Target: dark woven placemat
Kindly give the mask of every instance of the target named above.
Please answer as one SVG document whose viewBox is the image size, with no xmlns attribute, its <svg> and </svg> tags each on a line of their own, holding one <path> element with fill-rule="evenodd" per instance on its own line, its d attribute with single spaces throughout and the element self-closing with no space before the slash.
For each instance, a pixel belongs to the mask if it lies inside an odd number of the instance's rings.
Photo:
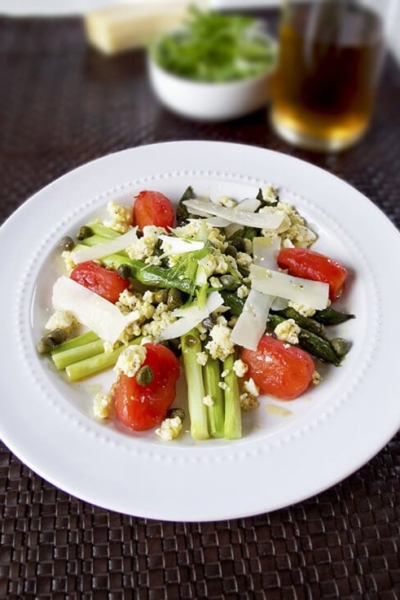
<svg viewBox="0 0 400 600">
<path fill-rule="evenodd" d="M 251 518 L 213 523 L 170 523 L 124 516 L 84 503 L 59 490 L 30 471 L 0 444 L 0 509 L 1 513 L 0 598 L 71 598 L 163 600 L 168 599 L 232 599 L 303 600 L 325 598 L 348 600 L 355 598 L 393 600 L 400 597 L 400 438 L 398 434 L 378 455 L 354 475 L 324 493 L 292 507 Z M 343 154 L 326 156 L 296 151 L 272 134 L 264 111 L 230 123 L 218 125 L 193 124 L 165 112 L 152 97 L 145 72 L 144 56 L 139 52 L 111 59 L 103 58 L 86 48 L 80 20 L 15 20 L 0 17 L 0 218 L 1 222 L 35 191 L 73 168 L 101 155 L 134 146 L 176 139 L 203 139 L 241 142 L 279 150 L 308 160 L 347 180 L 383 209 L 396 226 L 400 228 L 400 70 L 391 59 L 387 61 L 378 99 L 376 115 L 371 130 L 361 145 Z"/>
</svg>

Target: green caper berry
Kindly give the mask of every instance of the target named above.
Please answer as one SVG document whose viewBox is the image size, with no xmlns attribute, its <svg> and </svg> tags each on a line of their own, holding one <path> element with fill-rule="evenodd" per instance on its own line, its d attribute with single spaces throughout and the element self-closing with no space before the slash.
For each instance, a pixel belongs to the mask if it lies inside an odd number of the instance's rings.
<svg viewBox="0 0 400 600">
<path fill-rule="evenodd" d="M 168 290 L 166 289 L 159 289 L 161 290 L 157 290 L 154 294 L 154 300 L 157 304 L 162 303 L 166 303 L 168 298 Z"/>
<path fill-rule="evenodd" d="M 173 288 L 168 291 L 167 300 L 167 305 L 170 310 L 176 309 L 177 308 L 181 306 L 183 302 L 182 300 L 182 296 L 181 291 L 175 288 Z"/>
<path fill-rule="evenodd" d="M 149 385 L 154 379 L 154 375 L 153 371 L 150 366 L 146 365 L 139 369 L 136 375 L 136 380 L 139 385 L 144 386 Z"/>
<path fill-rule="evenodd" d="M 130 265 L 126 263 L 124 263 L 120 265 L 117 270 L 119 276 L 124 279 L 128 279 L 131 277 L 132 273 L 132 271 Z"/>
<path fill-rule="evenodd" d="M 51 341 L 56 345 L 58 345 L 62 343 L 67 339 L 67 335 L 65 331 L 60 328 L 57 328 L 49 333 L 46 337 L 50 338 Z"/>
<path fill-rule="evenodd" d="M 51 339 L 50 337 L 46 336 L 42 338 L 41 339 L 37 345 L 37 350 L 39 354 L 43 355 L 48 354 L 54 349 L 55 345 L 55 344 Z"/>
<path fill-rule="evenodd" d="M 81 226 L 76 236 L 79 241 L 81 241 L 93 235 L 93 232 L 91 228 L 87 226 Z"/>
<path fill-rule="evenodd" d="M 227 274 L 220 276 L 220 282 L 225 289 L 229 290 L 233 290 L 237 288 L 237 284 L 236 279 L 231 275 Z"/>
<path fill-rule="evenodd" d="M 193 347 L 197 345 L 197 338 L 192 335 L 187 335 L 185 338 L 185 343 L 188 348 Z"/>
<path fill-rule="evenodd" d="M 234 258 L 238 257 L 237 256 L 237 249 L 234 245 L 230 244 L 229 244 L 225 250 L 225 254 Z"/>
<path fill-rule="evenodd" d="M 341 338 L 336 338 L 331 340 L 331 344 L 336 354 L 340 357 L 344 357 L 349 351 L 351 347 L 351 342 L 345 339 Z"/>
<path fill-rule="evenodd" d="M 246 245 L 244 239 L 240 237 L 236 237 L 238 238 L 235 238 L 230 241 L 230 245 L 231 245 L 239 252 L 245 252 L 246 248 Z"/>
<path fill-rule="evenodd" d="M 172 408 L 167 411 L 166 416 L 168 418 L 173 419 L 171 418 L 179 417 L 182 423 L 185 419 L 185 412 L 182 408 L 178 407 L 174 408 Z"/>
<path fill-rule="evenodd" d="M 61 239 L 60 244 L 61 249 L 65 251 L 70 251 L 74 248 L 75 244 L 73 240 L 70 236 L 66 236 Z"/>
</svg>

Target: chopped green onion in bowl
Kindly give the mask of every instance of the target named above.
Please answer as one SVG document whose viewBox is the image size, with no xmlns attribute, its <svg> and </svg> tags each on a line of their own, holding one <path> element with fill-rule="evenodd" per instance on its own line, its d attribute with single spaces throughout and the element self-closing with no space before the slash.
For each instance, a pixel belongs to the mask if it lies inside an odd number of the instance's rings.
<svg viewBox="0 0 400 600">
<path fill-rule="evenodd" d="M 167 34 L 162 37 L 150 47 L 151 57 L 158 66 L 166 71 L 179 77 L 201 82 L 229 82 L 259 76 L 271 69 L 275 61 L 276 46 L 266 33 L 261 23 L 252 17 L 232 14 L 222 14 L 210 11 L 203 11 L 195 7 L 190 7 L 185 25 L 180 31 Z"/>
</svg>

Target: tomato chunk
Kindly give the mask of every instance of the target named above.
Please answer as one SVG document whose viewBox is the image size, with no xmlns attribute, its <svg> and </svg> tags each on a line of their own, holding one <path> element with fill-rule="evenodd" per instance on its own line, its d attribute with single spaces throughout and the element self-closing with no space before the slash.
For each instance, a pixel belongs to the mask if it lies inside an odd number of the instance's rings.
<svg viewBox="0 0 400 600">
<path fill-rule="evenodd" d="M 288 269 L 291 275 L 329 284 L 329 296 L 331 301 L 336 300 L 342 293 L 348 272 L 344 266 L 335 260 L 309 249 L 303 248 L 284 248 L 278 254 L 277 261 L 280 268 Z"/>
<path fill-rule="evenodd" d="M 116 303 L 121 293 L 129 287 L 129 281 L 120 277 L 116 271 L 112 271 L 93 261 L 87 261 L 79 264 L 73 269 L 70 275 L 71 279 L 77 282 L 111 302 Z"/>
<path fill-rule="evenodd" d="M 130 377 L 122 373 L 113 387 L 113 396 L 117 418 L 126 426 L 136 431 L 143 431 L 155 427 L 165 418 L 167 412 L 176 397 L 176 385 L 180 372 L 180 366 L 179 361 L 171 350 L 160 344 L 145 344 L 146 352 L 146 357 L 142 366 L 148 365 L 153 372 L 154 378 L 152 382 L 146 385 L 139 385 L 136 376 Z"/>
<path fill-rule="evenodd" d="M 252 378 L 261 391 L 266 394 L 274 396 L 282 400 L 291 400 L 300 396 L 309 387 L 315 368 L 314 363 L 310 355 L 301 349 L 287 344 L 270 336 L 263 335 L 256 350 L 244 349 L 241 354 L 241 358 L 248 366 L 247 375 Z"/>
<path fill-rule="evenodd" d="M 146 190 L 141 192 L 136 196 L 133 208 L 133 224 L 138 226 L 141 231 L 145 226 L 152 225 L 164 228 L 168 230 L 173 226 L 175 214 L 173 206 L 170 200 L 160 192 Z"/>
</svg>

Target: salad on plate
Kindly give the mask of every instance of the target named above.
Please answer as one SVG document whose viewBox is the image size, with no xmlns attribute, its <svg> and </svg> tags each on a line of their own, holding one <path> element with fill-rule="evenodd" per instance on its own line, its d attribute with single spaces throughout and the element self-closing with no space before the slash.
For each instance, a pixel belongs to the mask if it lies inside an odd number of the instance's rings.
<svg viewBox="0 0 400 600">
<path fill-rule="evenodd" d="M 314 385 L 324 385 L 318 368 L 323 362 L 339 368 L 351 346 L 349 340 L 329 335 L 329 326 L 340 325 L 355 316 L 334 307 L 345 287 L 348 273 L 345 265 L 312 249 L 317 238 L 295 206 L 280 201 L 278 190 L 267 184 L 250 198 L 240 199 L 224 196 L 212 201 L 188 186 L 175 209 L 172 201 L 159 191 L 143 190 L 134 198 L 131 206 L 113 201 L 107 203 L 107 218 L 94 220 L 81 227 L 74 237 L 64 237 L 59 246 L 66 270 L 55 281 L 52 291 L 52 312 L 37 348 L 72 386 L 106 370 L 113 370 L 114 380 L 110 389 L 98 391 L 93 396 L 93 415 L 100 420 L 116 419 L 132 432 L 153 430 L 164 442 L 178 439 L 185 426 L 196 441 L 212 438 L 239 439 L 242 435 L 242 412 L 258 410 L 261 394 L 283 401 L 294 401 Z M 187 411 L 180 404 L 177 386 L 182 373 L 187 383 Z"/>
</svg>

